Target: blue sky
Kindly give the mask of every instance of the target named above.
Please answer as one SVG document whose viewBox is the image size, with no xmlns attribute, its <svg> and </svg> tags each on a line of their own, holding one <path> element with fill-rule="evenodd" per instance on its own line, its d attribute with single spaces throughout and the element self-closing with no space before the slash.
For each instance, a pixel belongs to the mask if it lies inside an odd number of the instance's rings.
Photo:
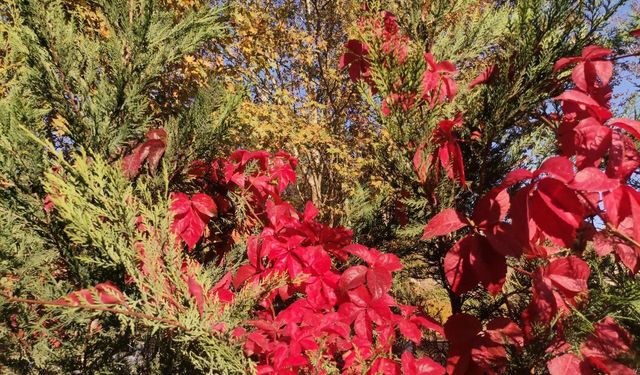
<svg viewBox="0 0 640 375">
<path fill-rule="evenodd" d="M 640 81 L 639 77 L 632 73 L 627 71 L 621 71 L 618 67 L 617 71 L 621 79 L 619 85 L 615 86 L 613 92 L 614 96 L 613 105 L 614 110 L 618 110 L 621 112 L 615 115 L 622 115 L 621 111 L 629 104 L 629 99 L 637 93 L 640 85 Z M 624 6 L 619 9 L 614 18 L 622 20 L 627 20 L 631 11 L 632 4 L 635 1 L 629 1 Z M 632 57 L 618 61 L 621 63 L 637 62 L 640 57 Z M 635 107 L 636 111 L 640 109 L 639 103 L 635 103 Z M 626 113 L 628 116 L 633 114 Z"/>
</svg>

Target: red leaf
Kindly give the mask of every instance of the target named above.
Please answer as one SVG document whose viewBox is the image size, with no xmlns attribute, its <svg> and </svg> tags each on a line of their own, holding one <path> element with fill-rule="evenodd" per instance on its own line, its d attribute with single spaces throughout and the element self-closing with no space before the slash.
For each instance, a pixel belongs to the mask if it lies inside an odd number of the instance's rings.
<svg viewBox="0 0 640 375">
<path fill-rule="evenodd" d="M 570 257 L 560 258 L 551 261 L 545 269 L 545 274 L 553 283 L 558 288 L 568 295 L 575 295 L 575 294 L 587 291 L 587 281 L 590 275 L 590 270 L 588 264 L 581 259 L 575 256 L 568 256 Z"/>
<path fill-rule="evenodd" d="M 638 372 L 611 359 L 607 357 L 586 357 L 587 361 L 594 367 L 600 371 L 605 374 L 618 375 L 637 375 Z"/>
<path fill-rule="evenodd" d="M 578 294 L 587 293 L 587 282 L 590 272 L 588 265 L 582 260 L 574 256 L 553 260 L 549 265 L 537 269 L 532 278 L 533 283 L 531 303 L 523 315 L 525 329 L 530 332 L 532 323 L 536 322 L 540 323 L 549 324 L 555 316 L 563 316 L 570 312 L 570 306 L 577 306 L 575 298 Z"/>
<path fill-rule="evenodd" d="M 623 134 L 617 132 L 613 132 L 612 135 L 611 147 L 609 153 L 609 160 L 606 172 L 610 177 L 617 178 L 624 180 L 628 179 L 633 172 L 640 166 L 640 155 L 638 152 L 632 139 Z"/>
<path fill-rule="evenodd" d="M 595 84 L 595 76 L 601 79 L 602 85 L 607 85 L 610 77 L 612 73 L 608 73 L 608 68 L 604 66 L 599 67 L 594 65 L 608 63 L 613 64 L 609 61 L 603 59 L 611 54 L 612 50 L 593 45 L 591 45 L 584 48 L 580 56 L 574 57 L 562 58 L 556 62 L 554 69 L 554 73 L 568 65 L 579 62 L 572 72 L 572 77 L 577 86 L 586 91 L 588 87 Z M 590 76 L 594 77 L 585 77 L 585 75 Z M 588 80 L 589 85 L 586 84 Z"/>
<path fill-rule="evenodd" d="M 122 167 L 125 177 L 130 179 L 138 175 L 140 169 L 144 160 L 142 156 L 142 145 L 141 145 L 133 149 L 131 154 L 124 157 L 122 163 Z"/>
<path fill-rule="evenodd" d="M 147 160 L 150 172 L 153 176 L 158 166 L 160 160 L 165 151 L 166 145 L 164 141 L 159 139 L 153 139 L 145 142 L 144 147 L 147 148 Z"/>
<path fill-rule="evenodd" d="M 612 130 L 608 127 L 603 125 L 597 120 L 592 117 L 581 120 L 572 132 L 572 144 L 577 154 L 576 161 L 576 166 L 580 169 L 589 166 L 598 167 L 601 159 L 609 148 L 611 141 L 611 136 Z"/>
<path fill-rule="evenodd" d="M 419 345 L 421 341 L 422 337 L 422 333 L 418 326 L 414 323 L 409 320 L 405 319 L 401 319 L 398 323 L 398 327 L 402 335 L 406 338 L 412 341 L 417 345 Z"/>
<path fill-rule="evenodd" d="M 487 83 L 490 81 L 494 74 L 496 70 L 496 65 L 491 65 L 482 72 L 468 85 L 468 89 L 470 90 L 477 85 Z"/>
<path fill-rule="evenodd" d="M 593 245 L 597 255 L 600 256 L 605 256 L 613 252 L 614 248 L 615 240 L 602 232 L 597 232 L 593 237 Z"/>
<path fill-rule="evenodd" d="M 392 277 L 390 273 L 383 270 L 373 269 L 367 272 L 367 286 L 373 298 L 382 298 L 383 295 L 390 290 L 392 282 Z"/>
<path fill-rule="evenodd" d="M 567 247 L 571 247 L 576 235 L 576 229 L 581 225 L 585 212 L 584 207 L 577 197 L 574 192 L 569 189 L 560 181 L 548 178 L 538 181 L 537 189 L 531 197 L 529 204 L 531 207 L 531 216 L 540 230 L 552 240 L 561 246 Z"/>
<path fill-rule="evenodd" d="M 559 310 L 565 306 L 558 306 L 558 300 L 552 286 L 552 282 L 544 276 L 542 270 L 539 269 L 534 275 L 533 279 L 532 298 L 530 305 L 525 312 L 535 318 L 538 323 L 550 323 L 553 317 L 555 317 Z"/>
<path fill-rule="evenodd" d="M 530 204 L 530 200 L 534 193 L 533 188 L 536 186 L 532 184 L 524 187 L 517 192 L 513 198 L 511 212 L 512 226 L 514 230 L 514 236 L 525 246 L 531 242 L 537 235 L 538 230 L 534 220 L 533 219 Z"/>
<path fill-rule="evenodd" d="M 444 102 L 446 97 L 451 101 L 455 96 L 457 92 L 457 86 L 453 78 L 456 72 L 456 68 L 451 62 L 447 61 L 436 63 L 434 57 L 430 52 L 426 52 L 423 57 L 427 63 L 427 68 L 423 74 L 422 79 L 422 98 L 433 108 L 436 103 Z"/>
<path fill-rule="evenodd" d="M 388 272 L 393 272 L 401 270 L 403 267 L 401 262 L 399 258 L 395 254 L 385 253 L 380 253 L 375 260 L 373 264 L 373 268 L 384 270 Z"/>
<path fill-rule="evenodd" d="M 611 113 L 608 109 L 601 106 L 596 100 L 585 93 L 578 90 L 569 90 L 552 99 L 564 101 L 565 102 L 573 103 L 579 107 L 581 111 L 586 111 L 600 120 L 606 120 L 611 117 Z M 567 107 L 563 107 L 566 111 Z M 563 106 L 567 105 L 564 102 Z"/>
<path fill-rule="evenodd" d="M 357 336 L 364 338 L 370 343 L 373 339 L 373 323 L 371 319 L 365 311 L 361 311 L 356 317 L 353 324 L 354 330 Z"/>
<path fill-rule="evenodd" d="M 615 126 L 623 129 L 634 136 L 636 139 L 640 140 L 640 121 L 633 120 L 624 118 L 619 118 L 615 119 L 611 119 L 608 124 L 611 126 Z"/>
<path fill-rule="evenodd" d="M 613 62 L 606 60 L 602 60 L 600 61 L 595 61 L 585 64 L 585 71 L 593 70 L 593 71 L 600 82 L 598 87 L 603 87 L 608 85 L 613 73 Z M 594 88 L 595 84 L 590 77 L 591 73 L 587 73 L 586 78 L 587 76 L 588 89 Z"/>
<path fill-rule="evenodd" d="M 354 289 L 361 285 L 365 283 L 366 275 L 368 270 L 366 266 L 358 265 L 349 268 L 343 272 L 339 280 L 338 285 L 341 289 L 348 290 Z"/>
<path fill-rule="evenodd" d="M 46 213 L 51 213 L 55 207 L 55 203 L 53 202 L 52 195 L 47 193 L 43 199 L 43 208 Z"/>
<path fill-rule="evenodd" d="M 589 74 L 584 71 L 588 70 L 586 64 L 583 62 L 577 64 L 572 71 L 572 75 L 571 76 L 572 80 L 579 89 L 586 91 L 589 89 Z"/>
<path fill-rule="evenodd" d="M 560 156 L 556 156 L 545 160 L 537 171 L 537 173 L 545 173 L 548 175 L 565 183 L 567 183 L 573 179 L 574 177 L 573 163 L 568 159 Z"/>
<path fill-rule="evenodd" d="M 365 59 L 368 54 L 368 45 L 362 41 L 352 39 L 345 43 L 344 47 L 348 50 L 340 57 L 339 64 L 339 69 L 343 69 L 347 66 L 349 66 L 349 74 L 350 78 L 353 82 L 357 82 L 361 78 L 367 77 L 370 73 L 370 63 Z"/>
<path fill-rule="evenodd" d="M 508 188 L 526 179 L 531 179 L 535 177 L 535 175 L 529 171 L 525 169 L 520 168 L 510 172 L 504 178 L 499 187 L 503 189 Z"/>
<path fill-rule="evenodd" d="M 449 317 L 447 321 L 444 325 L 445 336 L 451 343 L 456 345 L 463 344 L 469 344 L 482 329 L 482 323 L 475 317 L 471 315 L 463 313 L 458 313 Z"/>
<path fill-rule="evenodd" d="M 547 362 L 547 367 L 551 375 L 590 375 L 594 374 L 589 365 L 573 354 L 565 354 L 555 358 Z"/>
<path fill-rule="evenodd" d="M 365 246 L 358 244 L 351 244 L 344 247 L 344 250 L 349 253 L 360 258 L 366 262 L 371 265 L 375 263 L 378 254 L 373 251 Z"/>
<path fill-rule="evenodd" d="M 482 329 L 482 325 L 480 321 L 473 316 L 466 314 L 453 314 L 444 325 L 445 335 L 450 344 L 449 349 L 446 369 L 448 374 L 455 375 L 482 373 L 473 362 L 471 358 L 471 348 L 474 340 Z"/>
<path fill-rule="evenodd" d="M 409 351 L 405 351 L 401 356 L 402 370 L 403 375 L 445 375 L 445 369 L 441 365 L 430 358 L 426 357 L 422 358 L 416 360 L 413 356 Z"/>
<path fill-rule="evenodd" d="M 593 167 L 587 167 L 577 173 L 572 181 L 567 186 L 572 189 L 590 192 L 604 192 L 616 189 L 620 185 L 619 180 L 615 179 L 609 179 L 604 172 L 597 168 Z"/>
<path fill-rule="evenodd" d="M 448 208 L 435 215 L 428 223 L 425 228 L 422 238 L 424 240 L 432 239 L 432 238 L 448 234 L 459 229 L 466 227 L 468 223 L 467 219 L 452 208 Z"/>
<path fill-rule="evenodd" d="M 578 88 L 584 91 L 591 91 L 593 88 L 607 86 L 613 73 L 613 64 L 611 61 L 601 60 L 596 61 L 587 61 L 579 63 L 572 71 L 572 79 Z"/>
<path fill-rule="evenodd" d="M 568 90 L 557 96 L 552 99 L 563 101 L 568 101 L 573 102 L 591 107 L 600 107 L 599 103 L 585 93 L 581 91 L 575 90 Z"/>
<path fill-rule="evenodd" d="M 205 194 L 199 193 L 192 196 L 191 201 L 192 206 L 198 213 L 208 217 L 214 217 L 217 213 L 217 207 L 215 203 L 211 197 Z"/>
<path fill-rule="evenodd" d="M 486 370 L 502 369 L 506 363 L 507 359 L 507 353 L 505 347 L 499 342 L 494 341 L 489 336 L 485 335 L 475 339 L 471 351 L 472 360 L 479 366 Z"/>
<path fill-rule="evenodd" d="M 565 57 L 560 59 L 554 64 L 554 68 L 553 71 L 556 72 L 562 69 L 568 65 L 582 60 L 581 59 L 580 57 Z"/>
<path fill-rule="evenodd" d="M 601 59 L 610 55 L 613 51 L 610 49 L 604 48 L 600 46 L 596 45 L 589 45 L 584 48 L 580 56 L 585 60 L 590 60 Z"/>
<path fill-rule="evenodd" d="M 476 240 L 470 245 L 469 260 L 470 267 L 476 278 L 482 285 L 486 287 L 490 294 L 495 295 L 501 292 L 502 286 L 505 282 L 507 269 L 506 260 L 504 256 L 495 252 L 485 238 L 478 236 L 473 236 Z"/>
<path fill-rule="evenodd" d="M 425 159 L 424 152 L 425 144 L 421 144 L 416 150 L 413 159 L 413 163 L 414 169 L 418 176 L 418 178 L 421 183 L 425 183 L 427 179 L 427 176 L 431 166 L 433 158 L 432 155 L 427 155 L 426 160 Z"/>
<path fill-rule="evenodd" d="M 445 275 L 453 291 L 457 294 L 462 294 L 472 289 L 477 285 L 479 281 L 472 270 L 470 262 L 470 254 L 473 247 L 477 247 L 477 236 L 465 236 L 452 247 L 445 256 L 443 264 Z"/>
<path fill-rule="evenodd" d="M 455 168 L 453 176 L 456 176 L 461 186 L 466 187 L 466 180 L 464 166 L 464 161 L 461 149 L 458 143 L 457 142 L 451 143 L 449 145 L 450 152 L 453 156 L 454 168 Z M 453 180 L 456 179 L 452 176 L 449 177 Z"/>
<path fill-rule="evenodd" d="M 207 293 L 207 295 L 216 297 L 219 301 L 229 303 L 233 301 L 234 295 L 230 288 L 232 281 L 232 276 L 231 272 L 227 272 L 224 276 L 213 285 Z"/>
<path fill-rule="evenodd" d="M 402 315 L 401 320 L 405 319 L 425 329 L 431 330 L 436 332 L 443 336 L 445 335 L 444 332 L 443 327 L 437 322 L 434 319 L 427 316 L 422 313 L 416 313 L 417 308 L 412 306 L 404 305 L 399 305 Z"/>
<path fill-rule="evenodd" d="M 132 178 L 136 176 L 145 160 L 147 160 L 149 166 L 149 170 L 153 175 L 165 150 L 166 146 L 167 132 L 163 129 L 152 129 L 147 132 L 145 136 L 147 140 L 135 148 L 130 155 L 127 155 L 123 160 L 123 168 L 126 178 Z"/>
<path fill-rule="evenodd" d="M 638 29 L 636 29 L 629 32 L 629 34 L 637 38 L 640 38 L 640 28 Z"/>
<path fill-rule="evenodd" d="M 498 223 L 500 224 L 493 225 L 484 233 L 492 248 L 497 252 L 505 256 L 509 256 L 518 257 L 522 254 L 523 246 L 515 235 L 513 225 L 506 223 Z"/>
<path fill-rule="evenodd" d="M 310 222 L 314 220 L 320 212 L 316 208 L 311 201 L 308 201 L 305 206 L 305 208 L 303 216 L 303 220 L 306 222 Z"/>
<path fill-rule="evenodd" d="M 522 329 L 515 323 L 509 319 L 504 317 L 493 318 L 488 324 L 485 331 L 495 342 L 517 346 L 523 346 L 524 340 Z"/>
<path fill-rule="evenodd" d="M 180 192 L 172 194 L 171 210 L 174 215 L 174 220 L 171 229 L 187 243 L 189 251 L 191 250 L 203 235 L 204 229 L 211 217 L 217 214 L 217 208 L 215 203 L 212 198 L 205 194 L 195 194 L 191 199 L 185 194 Z"/>
<path fill-rule="evenodd" d="M 640 248 L 633 247 L 621 241 L 615 245 L 615 253 L 618 259 L 634 274 L 640 271 Z"/>
<path fill-rule="evenodd" d="M 372 365 L 370 370 L 370 374 L 375 374 L 396 375 L 400 375 L 400 369 L 398 364 L 394 360 L 387 358 L 377 358 Z"/>
<path fill-rule="evenodd" d="M 188 276 L 187 283 L 189 295 L 194 298 L 199 313 L 202 317 L 204 306 L 204 291 L 202 285 L 192 276 Z"/>
<path fill-rule="evenodd" d="M 98 295 L 100 302 L 104 304 L 123 304 L 125 301 L 124 295 L 122 293 L 115 285 L 110 282 L 105 282 L 96 285 L 95 289 Z"/>
<path fill-rule="evenodd" d="M 472 219 L 475 225 L 481 228 L 487 228 L 488 225 L 497 223 L 504 220 L 510 207 L 510 198 L 508 192 L 504 189 L 497 189 L 491 191 L 479 200 L 474 209 Z"/>
<path fill-rule="evenodd" d="M 632 214 L 632 208 L 634 204 L 638 205 L 637 200 L 634 198 L 635 194 L 635 190 L 631 189 L 624 184 L 616 189 L 603 195 L 603 202 L 605 211 L 607 215 L 608 221 L 616 227 L 617 227 L 624 218 Z"/>
</svg>

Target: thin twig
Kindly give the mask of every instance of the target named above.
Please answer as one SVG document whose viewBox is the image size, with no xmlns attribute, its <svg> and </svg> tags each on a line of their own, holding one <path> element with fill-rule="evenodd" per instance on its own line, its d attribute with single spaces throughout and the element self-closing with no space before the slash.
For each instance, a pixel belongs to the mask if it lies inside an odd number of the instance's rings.
<svg viewBox="0 0 640 375">
<path fill-rule="evenodd" d="M 595 206 L 582 192 L 578 191 L 578 194 L 588 203 L 591 208 L 603 221 L 605 225 L 608 232 L 621 239 L 631 244 L 635 247 L 640 249 L 640 243 L 623 233 L 618 230 L 610 223 L 606 214 L 602 212 L 600 208 Z"/>
<path fill-rule="evenodd" d="M 640 56 L 640 52 L 634 52 L 636 53 L 632 53 L 621 55 L 615 56 L 607 60 L 611 61 L 615 61 L 618 60 L 632 57 L 636 57 Z"/>
</svg>

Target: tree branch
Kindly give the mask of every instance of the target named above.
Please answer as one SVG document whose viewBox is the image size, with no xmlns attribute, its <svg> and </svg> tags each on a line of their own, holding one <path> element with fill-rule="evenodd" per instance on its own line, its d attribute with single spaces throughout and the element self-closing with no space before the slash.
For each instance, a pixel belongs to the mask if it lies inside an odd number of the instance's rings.
<svg viewBox="0 0 640 375">
<path fill-rule="evenodd" d="M 135 318 L 148 320 L 163 323 L 185 331 L 190 331 L 187 327 L 175 320 L 163 318 L 129 310 L 122 310 L 112 307 L 88 305 L 69 305 L 68 303 L 61 301 L 47 301 L 14 297 L 4 293 L 0 293 L 0 296 L 4 297 L 6 300 L 12 303 L 23 303 L 33 305 L 67 308 L 80 308 L 90 310 L 112 312 L 110 313 L 120 314 Z"/>
</svg>

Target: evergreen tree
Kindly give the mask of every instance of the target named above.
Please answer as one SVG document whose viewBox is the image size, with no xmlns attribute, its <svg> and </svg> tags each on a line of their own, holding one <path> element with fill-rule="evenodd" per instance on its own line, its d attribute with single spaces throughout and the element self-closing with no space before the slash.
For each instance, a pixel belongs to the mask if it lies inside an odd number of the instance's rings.
<svg viewBox="0 0 640 375">
<path fill-rule="evenodd" d="M 169 165 L 178 169 L 194 158 L 214 154 L 228 110 L 235 99 L 217 88 L 212 78 L 207 86 L 184 75 L 184 63 L 224 37 L 227 31 L 221 8 L 194 6 L 178 11 L 162 1 L 120 1 L 81 2 L 65 1 L 11 1 L 2 5 L 2 96 L 0 100 L 0 180 L 2 184 L 0 210 L 7 220 L 2 221 L 0 252 L 3 292 L 33 300 L 54 300 L 74 290 L 89 287 L 108 280 L 126 291 L 126 277 L 135 279 L 133 249 L 141 234 L 135 232 L 136 215 L 143 215 L 152 220 L 164 220 L 155 215 L 168 206 Z M 203 323 L 186 312 L 181 323 L 162 318 L 167 296 L 142 295 L 142 300 L 154 299 L 154 304 L 144 305 L 134 315 L 108 316 L 91 311 L 55 309 L 43 310 L 35 305 L 5 304 L 1 306 L 3 321 L 0 355 L 4 368 L 23 373 L 83 373 L 180 372 L 195 368 L 212 371 L 243 373 L 249 366 L 239 350 L 217 340 L 198 340 Z M 144 136 L 155 129 L 169 134 L 156 140 L 148 160 Z M 189 96 L 174 96 L 175 81 L 182 79 L 182 91 L 193 85 Z M 176 284 L 187 288 L 180 271 L 181 264 L 172 264 Z M 221 115 L 215 118 L 199 116 L 204 105 L 208 112 L 219 107 Z M 157 290 L 159 280 L 139 279 L 147 283 L 147 294 Z M 186 326 L 181 337 L 165 329 L 174 325 Z M 134 155 L 124 165 L 132 182 L 120 172 L 126 155 Z M 147 173 L 137 179 L 136 161 Z M 147 256 L 153 256 L 153 246 L 146 245 Z M 165 154 L 159 166 L 158 152 Z M 241 319 L 242 312 L 230 319 Z M 145 286 L 136 283 L 138 292 Z"/>
</svg>

